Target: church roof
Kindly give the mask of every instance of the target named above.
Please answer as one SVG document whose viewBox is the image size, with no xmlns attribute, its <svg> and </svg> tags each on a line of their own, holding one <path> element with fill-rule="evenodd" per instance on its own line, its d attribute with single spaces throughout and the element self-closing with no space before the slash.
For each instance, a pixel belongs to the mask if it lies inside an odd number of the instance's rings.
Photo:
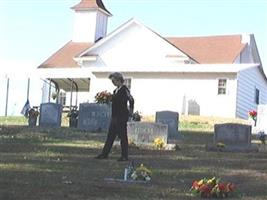
<svg viewBox="0 0 267 200">
<path fill-rule="evenodd" d="M 105 7 L 102 1 L 103 0 L 81 0 L 81 2 L 76 5 L 72 7 L 71 8 L 75 10 L 80 10 L 95 9 L 99 8 L 103 10 L 109 14 L 110 16 L 111 14 Z"/>
<path fill-rule="evenodd" d="M 167 41 L 186 54 L 200 64 L 232 64 L 242 51 L 245 48 L 246 44 L 241 43 L 241 35 L 228 35 L 224 36 L 217 36 L 195 37 L 169 37 L 165 38 Z M 74 59 L 77 56 L 81 53 L 93 46 L 96 43 L 79 43 L 70 41 L 39 66 L 39 68 L 75 68 L 80 67 Z"/>
<path fill-rule="evenodd" d="M 235 60 L 239 55 L 245 47 L 247 45 L 241 42 L 242 36 L 240 35 L 225 35 L 223 36 L 217 36 L 195 37 L 171 37 L 165 38 L 172 44 L 179 49 L 192 58 L 200 64 L 227 64 L 234 63 Z"/>
<path fill-rule="evenodd" d="M 56 52 L 38 67 L 39 68 L 78 68 L 80 67 L 77 63 L 73 58 L 78 54 L 89 48 L 94 44 L 90 43 L 80 43 L 69 41 L 69 42 Z"/>
</svg>

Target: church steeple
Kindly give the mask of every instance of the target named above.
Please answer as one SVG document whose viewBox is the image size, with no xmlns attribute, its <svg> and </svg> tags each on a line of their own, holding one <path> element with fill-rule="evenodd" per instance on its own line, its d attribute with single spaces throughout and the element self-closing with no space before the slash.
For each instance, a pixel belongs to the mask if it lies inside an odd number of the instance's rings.
<svg viewBox="0 0 267 200">
<path fill-rule="evenodd" d="M 71 8 L 75 11 L 74 29 L 73 36 L 73 42 L 87 42 L 93 43 L 97 40 L 106 36 L 107 31 L 107 27 L 108 17 L 112 16 L 110 12 L 106 9 L 102 1 L 103 0 L 81 0 L 81 2 Z"/>
</svg>

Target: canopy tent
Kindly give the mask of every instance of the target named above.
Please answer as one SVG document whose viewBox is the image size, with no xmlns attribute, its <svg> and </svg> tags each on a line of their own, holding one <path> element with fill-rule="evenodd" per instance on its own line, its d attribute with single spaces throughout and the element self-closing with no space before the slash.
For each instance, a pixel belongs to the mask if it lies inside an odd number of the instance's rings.
<svg viewBox="0 0 267 200">
<path fill-rule="evenodd" d="M 72 92 L 73 90 L 77 92 L 89 92 L 90 84 L 90 78 L 48 78 L 48 80 L 50 80 L 55 84 L 57 88 L 62 89 L 67 92 Z"/>
<path fill-rule="evenodd" d="M 89 69 L 85 68 L 53 68 L 47 69 L 37 69 L 36 71 L 39 77 L 43 79 L 51 80 L 54 83 L 61 89 L 65 90 L 67 92 L 73 91 L 74 88 L 76 90 L 74 91 L 83 92 L 88 92 L 89 90 L 90 80 L 93 76 L 92 72 Z"/>
<path fill-rule="evenodd" d="M 89 92 L 90 88 L 90 81 L 93 75 L 92 74 L 88 69 L 78 68 L 66 68 L 64 69 L 38 69 L 36 70 L 37 74 L 37 76 L 46 81 L 49 85 L 49 91 L 48 95 L 49 95 L 48 99 L 50 99 L 51 93 L 51 84 L 53 83 L 56 89 L 57 93 L 59 93 L 60 89 L 64 90 L 65 92 L 69 92 L 71 93 L 70 98 L 70 108 L 72 108 L 72 100 L 73 92 L 76 92 L 76 102 L 74 107 L 77 107 L 77 104 L 78 92 Z"/>
</svg>

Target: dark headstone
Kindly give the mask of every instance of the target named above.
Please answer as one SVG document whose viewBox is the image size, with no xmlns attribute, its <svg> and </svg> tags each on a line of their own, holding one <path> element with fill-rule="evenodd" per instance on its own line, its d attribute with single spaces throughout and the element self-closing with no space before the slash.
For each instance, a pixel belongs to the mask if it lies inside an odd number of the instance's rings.
<svg viewBox="0 0 267 200">
<path fill-rule="evenodd" d="M 231 145 L 246 146 L 251 145 L 251 126 L 242 124 L 230 123 L 227 123 L 223 124 L 215 124 L 215 128 L 214 143 L 223 143 L 226 145 Z"/>
<path fill-rule="evenodd" d="M 99 131 L 107 131 L 110 123 L 111 117 L 111 105 L 107 104 L 87 103 L 81 103 L 79 107 L 78 125 L 78 129 L 90 131 L 94 132 Z"/>
<path fill-rule="evenodd" d="M 61 125 L 62 107 L 62 105 L 61 104 L 51 103 L 43 103 L 42 105 L 41 103 L 40 110 L 39 124 L 41 127 L 54 128 L 59 128 Z"/>
<path fill-rule="evenodd" d="M 159 123 L 143 122 L 128 122 L 127 125 L 128 140 L 136 144 L 153 144 L 153 143 L 156 138 L 160 138 L 165 142 L 163 143 L 167 144 L 168 136 L 168 126 L 164 124 Z"/>
<path fill-rule="evenodd" d="M 251 145 L 251 126 L 249 125 L 240 124 L 232 123 L 227 123 L 223 124 L 215 124 L 214 144 L 208 148 L 211 150 L 230 151 L 243 152 L 257 151 L 259 150 L 255 147 Z"/>
<path fill-rule="evenodd" d="M 168 138 L 180 138 L 181 136 L 178 131 L 178 127 L 179 115 L 177 112 L 167 111 L 162 111 L 160 112 L 156 112 L 156 123 L 160 123 L 168 125 Z"/>
</svg>

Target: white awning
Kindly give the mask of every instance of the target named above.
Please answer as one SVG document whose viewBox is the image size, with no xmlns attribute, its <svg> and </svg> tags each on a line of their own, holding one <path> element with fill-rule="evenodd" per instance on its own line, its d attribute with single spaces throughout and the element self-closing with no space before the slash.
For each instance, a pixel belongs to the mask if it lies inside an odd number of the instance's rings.
<svg viewBox="0 0 267 200">
<path fill-rule="evenodd" d="M 59 89 L 62 89 L 67 92 L 75 91 L 80 92 L 89 92 L 90 84 L 90 78 L 49 78 L 49 80 L 55 84 Z"/>
<path fill-rule="evenodd" d="M 37 69 L 36 71 L 38 76 L 42 79 L 46 79 L 49 81 L 53 82 L 59 89 L 63 89 L 67 92 L 75 91 L 82 92 L 89 92 L 90 84 L 91 77 L 93 76 L 90 70 L 89 70 L 85 68 L 60 68 L 52 69 L 54 68 L 46 69 L 48 68 L 44 68 L 42 69 Z"/>
</svg>

